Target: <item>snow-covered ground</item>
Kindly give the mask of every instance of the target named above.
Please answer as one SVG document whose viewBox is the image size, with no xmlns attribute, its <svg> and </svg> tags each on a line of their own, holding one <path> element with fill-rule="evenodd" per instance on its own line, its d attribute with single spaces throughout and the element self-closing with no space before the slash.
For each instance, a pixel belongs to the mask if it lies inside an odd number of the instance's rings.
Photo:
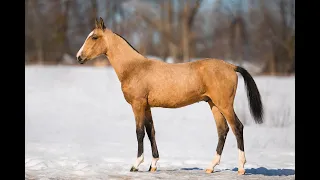
<svg viewBox="0 0 320 180">
<path fill-rule="evenodd" d="M 248 102 L 245 92 L 243 80 L 240 75 L 235 104 L 235 110 L 239 118 L 245 124 L 244 133 L 245 150 L 247 161 L 245 166 L 247 175 L 237 176 L 238 152 L 235 137 L 231 130 L 228 135 L 220 164 L 214 169 L 219 172 L 205 175 L 204 170 L 211 161 L 215 153 L 217 142 L 217 135 L 215 122 L 207 104 L 203 102 L 177 109 L 153 108 L 153 115 L 156 131 L 156 136 L 160 157 L 158 164 L 158 171 L 154 173 L 147 172 L 152 158 L 149 140 L 145 136 L 145 162 L 140 165 L 139 172 L 128 172 L 136 159 L 137 147 L 135 131 L 135 123 L 131 108 L 124 99 L 120 88 L 120 84 L 112 68 L 74 67 L 54 66 L 56 67 L 26 66 L 26 76 L 25 83 L 26 102 L 25 111 L 26 115 L 25 140 L 25 179 L 174 179 L 295 179 L 295 77 L 254 77 L 260 90 L 265 107 L 265 122 L 262 126 L 254 124 L 248 108 Z"/>
</svg>

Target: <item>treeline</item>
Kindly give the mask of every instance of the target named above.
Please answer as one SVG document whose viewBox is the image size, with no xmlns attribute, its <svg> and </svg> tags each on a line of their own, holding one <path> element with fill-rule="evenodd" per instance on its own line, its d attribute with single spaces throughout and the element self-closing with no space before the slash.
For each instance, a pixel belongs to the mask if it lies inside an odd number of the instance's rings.
<svg viewBox="0 0 320 180">
<path fill-rule="evenodd" d="M 124 37 L 144 55 L 157 56 L 164 60 L 171 58 L 175 62 L 186 62 L 193 58 L 211 57 L 232 60 L 240 64 L 249 61 L 263 66 L 263 72 L 272 74 L 279 73 L 283 74 L 294 73 L 295 69 L 295 0 L 240 0 L 236 1 L 222 0 L 53 0 L 25 0 L 26 19 L 25 34 L 25 57 L 26 63 L 44 63 L 59 64 L 64 63 L 66 59 L 74 57 L 87 35 L 94 26 L 94 19 L 101 16 L 108 27 Z M 70 60 L 70 64 L 77 62 Z"/>
</svg>

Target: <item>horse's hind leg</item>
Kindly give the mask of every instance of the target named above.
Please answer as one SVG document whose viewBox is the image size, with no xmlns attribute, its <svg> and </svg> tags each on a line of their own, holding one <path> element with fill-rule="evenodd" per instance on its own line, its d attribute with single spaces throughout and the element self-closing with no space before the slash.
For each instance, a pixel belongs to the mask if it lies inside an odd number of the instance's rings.
<svg viewBox="0 0 320 180">
<path fill-rule="evenodd" d="M 156 171 L 156 164 L 159 159 L 159 156 L 156 142 L 155 135 L 155 130 L 152 117 L 151 110 L 149 106 L 146 110 L 145 119 L 145 125 L 146 131 L 150 141 L 152 152 L 152 154 L 153 158 L 150 166 L 149 171 Z"/>
<path fill-rule="evenodd" d="M 207 173 L 211 173 L 214 171 L 214 167 L 220 163 L 221 156 L 224 146 L 225 142 L 229 129 L 229 128 L 226 121 L 224 117 L 220 112 L 216 106 L 211 102 L 213 101 L 209 101 L 209 104 L 213 114 L 216 124 L 218 135 L 218 143 L 216 149 L 216 153 L 214 158 L 211 164 L 207 167 L 206 172 Z"/>
<path fill-rule="evenodd" d="M 236 114 L 234 112 L 236 122 L 234 127 L 233 130 L 234 133 L 236 137 L 237 141 L 238 148 L 239 154 L 239 158 L 238 173 L 241 174 L 245 174 L 244 165 L 246 162 L 246 160 L 244 151 L 244 147 L 243 130 L 244 126 L 238 118 Z"/>
<path fill-rule="evenodd" d="M 232 106 L 227 106 L 224 108 L 219 108 L 219 109 L 226 119 L 231 128 L 233 132 L 236 137 L 239 155 L 238 174 L 242 175 L 245 174 L 244 163 L 245 165 L 246 161 L 244 150 L 243 130 L 244 126 L 243 125 L 240 121 L 236 115 Z"/>
</svg>

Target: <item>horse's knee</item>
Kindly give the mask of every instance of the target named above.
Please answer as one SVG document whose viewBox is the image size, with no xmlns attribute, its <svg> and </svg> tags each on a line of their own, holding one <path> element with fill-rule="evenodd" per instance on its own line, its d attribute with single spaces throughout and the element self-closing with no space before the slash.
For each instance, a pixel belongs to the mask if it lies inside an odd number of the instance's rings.
<svg viewBox="0 0 320 180">
<path fill-rule="evenodd" d="M 225 125 L 221 127 L 218 129 L 218 133 L 219 137 L 224 138 L 226 137 L 229 131 L 229 128 L 227 124 L 225 124 Z"/>
<path fill-rule="evenodd" d="M 243 130 L 244 128 L 243 124 L 239 121 L 238 121 L 231 126 L 233 132 L 236 136 L 241 135 L 243 134 Z"/>
<path fill-rule="evenodd" d="M 136 132 L 137 138 L 138 141 L 142 141 L 145 135 L 145 132 L 143 128 L 136 128 Z"/>
<path fill-rule="evenodd" d="M 229 131 L 229 127 L 227 123 L 226 122 L 224 127 L 225 131 L 226 135 Z"/>
<path fill-rule="evenodd" d="M 237 122 L 233 128 L 232 128 L 237 140 L 238 148 L 239 150 L 244 151 L 243 133 L 244 126 L 243 125 L 240 121 L 237 121 Z"/>
<path fill-rule="evenodd" d="M 226 124 L 225 131 L 225 137 L 227 135 L 229 131 L 229 128 Z"/>
</svg>

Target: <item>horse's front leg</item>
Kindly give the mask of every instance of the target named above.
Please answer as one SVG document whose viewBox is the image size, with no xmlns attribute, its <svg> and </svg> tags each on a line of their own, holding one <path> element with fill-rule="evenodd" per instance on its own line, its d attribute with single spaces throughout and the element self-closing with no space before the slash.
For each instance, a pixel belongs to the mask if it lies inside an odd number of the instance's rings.
<svg viewBox="0 0 320 180">
<path fill-rule="evenodd" d="M 147 134 L 149 138 L 151 144 L 152 154 L 153 158 L 151 164 L 149 168 L 149 171 L 153 172 L 156 171 L 157 167 L 156 164 L 159 159 L 159 155 L 156 142 L 155 135 L 155 130 L 152 117 L 151 111 L 150 107 L 147 107 L 145 117 L 145 126 Z"/>
<path fill-rule="evenodd" d="M 144 126 L 145 122 L 145 112 L 147 105 L 145 98 L 140 100 L 136 100 L 131 103 L 132 108 L 134 113 L 136 124 L 136 134 L 138 145 L 138 147 L 137 158 L 134 164 L 130 170 L 131 172 L 136 171 L 138 171 L 138 167 L 144 160 L 143 150 L 144 151 L 143 145 L 143 141 L 145 134 Z"/>
</svg>

